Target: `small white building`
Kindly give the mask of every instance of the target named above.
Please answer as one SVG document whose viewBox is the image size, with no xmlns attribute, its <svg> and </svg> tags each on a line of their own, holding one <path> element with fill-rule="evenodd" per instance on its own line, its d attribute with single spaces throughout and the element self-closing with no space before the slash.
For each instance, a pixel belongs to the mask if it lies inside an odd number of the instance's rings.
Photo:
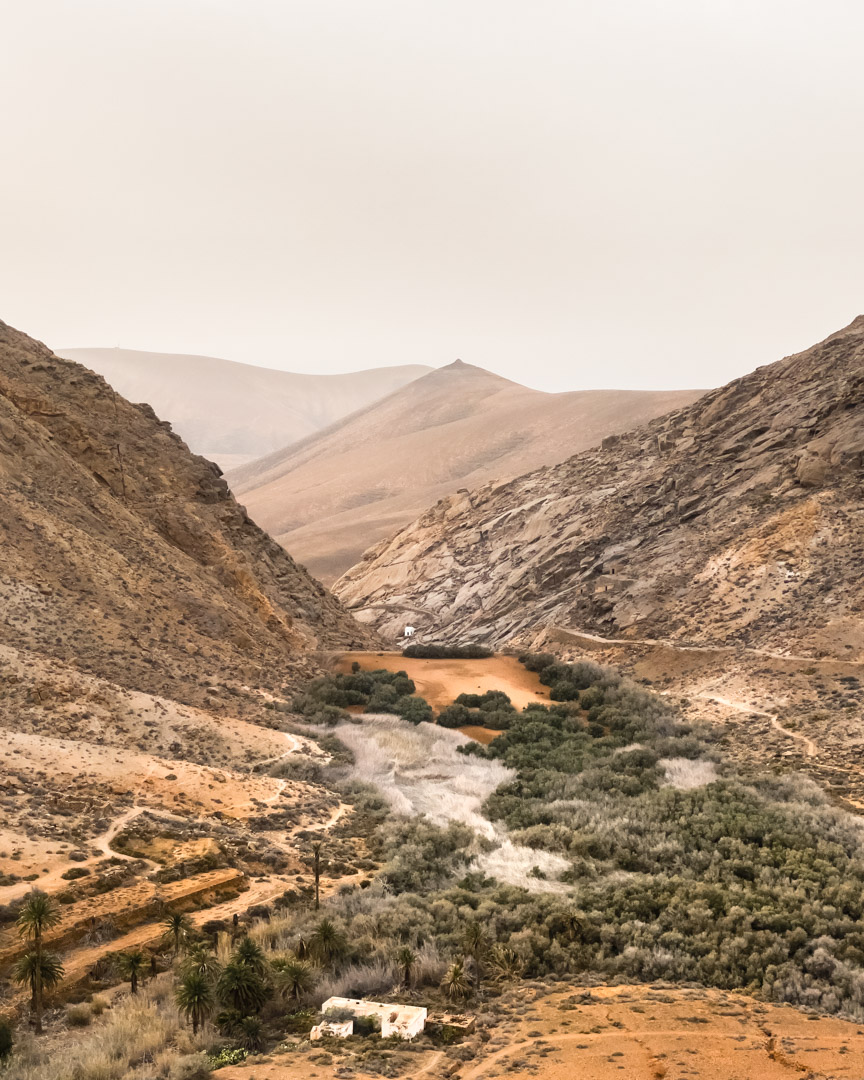
<svg viewBox="0 0 864 1080">
<path fill-rule="evenodd" d="M 407 624 L 404 631 L 404 637 L 407 639 L 413 637 L 416 632 L 416 628 Z"/>
<path fill-rule="evenodd" d="M 357 1017 L 375 1017 L 379 1019 L 382 1037 L 396 1036 L 403 1039 L 412 1039 L 424 1031 L 428 1009 L 415 1006 L 374 1002 L 361 999 L 350 999 L 339 997 L 332 997 L 322 1004 L 322 1013 L 326 1014 L 331 1009 L 348 1009 Z M 311 1031 L 310 1038 L 315 1039 L 327 1034 L 343 1037 L 353 1034 L 353 1021 L 337 1022 L 327 1021 L 325 1015 L 325 1020 Z M 348 1031 L 335 1030 L 350 1027 Z M 320 1031 L 324 1028 L 331 1029 L 326 1031 Z"/>
</svg>

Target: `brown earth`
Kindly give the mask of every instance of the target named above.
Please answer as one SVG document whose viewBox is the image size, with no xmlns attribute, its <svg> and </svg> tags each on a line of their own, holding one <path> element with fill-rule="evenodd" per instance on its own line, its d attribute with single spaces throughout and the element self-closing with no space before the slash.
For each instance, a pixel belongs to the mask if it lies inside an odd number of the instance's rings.
<svg viewBox="0 0 864 1080">
<path fill-rule="evenodd" d="M 352 663 L 358 662 L 362 670 L 370 671 L 383 668 L 392 671 L 404 671 L 415 683 L 417 695 L 424 698 L 437 712 L 452 703 L 460 693 L 483 693 L 489 690 L 501 690 L 508 694 L 514 706 L 520 710 L 534 701 L 549 703 L 548 688 L 541 684 L 537 675 L 527 670 L 515 657 L 499 655 L 490 658 L 470 660 L 423 659 L 406 657 L 398 652 L 354 652 L 342 655 L 332 662 L 335 670 L 344 673 L 350 672 Z"/>
<path fill-rule="evenodd" d="M 442 496 L 498 478 L 505 479 L 553 463 L 608 436 L 697 399 L 701 391 L 592 391 L 552 394 L 529 389 L 459 360 L 406 385 L 384 399 L 302 441 L 229 473 L 228 481 L 255 518 L 321 580 L 328 584 L 358 561 L 367 547 L 394 533 Z"/>
<path fill-rule="evenodd" d="M 336 374 L 303 374 L 202 356 L 160 353 L 116 348 L 60 349 L 58 354 L 97 372 L 128 400 L 148 402 L 160 417 L 168 420 L 193 451 L 216 461 L 224 470 L 283 448 L 384 397 L 432 369 L 423 365 L 402 365 Z"/>
<path fill-rule="evenodd" d="M 469 1036 L 463 1044 L 473 1055 L 461 1063 L 455 1049 L 401 1052 L 402 1076 L 458 1077 L 468 1080 L 499 1076 L 533 1077 L 540 1080 L 777 1080 L 795 1075 L 812 1080 L 858 1080 L 864 1072 L 864 1033 L 858 1024 L 808 1015 L 789 1007 L 763 1004 L 742 994 L 713 990 L 636 986 L 554 989 L 527 985 L 483 1005 L 483 1022 L 478 1036 Z M 226 1080 L 290 1080 L 315 1074 L 322 1080 L 336 1080 L 349 1065 L 360 1075 L 369 1075 L 348 1045 L 330 1040 L 286 1054 L 250 1058 L 244 1065 L 221 1070 Z M 329 1062 L 321 1058 L 322 1052 L 333 1056 Z"/>
</svg>

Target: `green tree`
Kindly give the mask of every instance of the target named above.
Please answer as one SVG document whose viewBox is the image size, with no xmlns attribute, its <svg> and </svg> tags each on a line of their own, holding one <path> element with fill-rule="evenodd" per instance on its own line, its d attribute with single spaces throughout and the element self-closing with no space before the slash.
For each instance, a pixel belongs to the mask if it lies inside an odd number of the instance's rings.
<svg viewBox="0 0 864 1080">
<path fill-rule="evenodd" d="M 33 948 L 21 960 L 16 971 L 16 980 L 29 987 L 31 992 L 31 1006 L 36 1034 L 42 1034 L 42 1015 L 44 1008 L 44 990 L 53 988 L 63 976 L 63 968 L 58 958 L 44 954 L 43 941 L 44 933 L 60 922 L 60 910 L 54 900 L 45 893 L 35 890 L 28 895 L 16 921 L 17 930 L 20 936 L 33 942 Z"/>
<path fill-rule="evenodd" d="M 60 922 L 60 909 L 54 900 L 46 894 L 33 890 L 28 896 L 17 917 L 16 924 L 20 936 L 34 941 L 34 945 L 37 951 L 41 949 L 44 932 Z"/>
<path fill-rule="evenodd" d="M 56 987 L 63 978 L 64 968 L 58 956 L 38 951 L 34 948 L 21 957 L 14 969 L 14 979 L 18 984 L 28 988 L 31 995 L 31 1009 L 34 1020 L 34 1029 L 37 1034 L 43 1033 L 42 1016 L 44 1008 L 44 993 Z"/>
<path fill-rule="evenodd" d="M 236 1033 L 243 1048 L 251 1052 L 261 1051 L 262 1043 L 262 1032 L 263 1026 L 261 1020 L 255 1016 L 244 1016 L 236 1026 Z"/>
<path fill-rule="evenodd" d="M 221 966 L 212 950 L 206 942 L 193 942 L 187 949 L 182 965 L 182 975 L 195 971 L 212 982 L 219 974 Z"/>
<path fill-rule="evenodd" d="M 186 939 L 192 928 L 191 923 L 187 916 L 178 912 L 169 912 L 164 918 L 162 924 L 165 930 L 164 937 L 166 941 L 172 944 L 173 953 L 176 960 Z"/>
<path fill-rule="evenodd" d="M 402 946 L 398 951 L 396 955 L 396 962 L 402 970 L 403 974 L 403 982 L 406 988 L 410 986 L 413 971 L 417 958 L 415 953 L 407 946 Z"/>
<path fill-rule="evenodd" d="M 266 1001 L 268 996 L 268 989 L 261 975 L 253 968 L 243 963 L 234 957 L 222 970 L 217 983 L 217 994 L 223 1005 L 242 1016 L 257 1013 Z"/>
<path fill-rule="evenodd" d="M 464 969 L 463 961 L 454 961 L 448 969 L 440 985 L 444 994 L 451 1000 L 464 1000 L 471 995 L 471 983 Z"/>
<path fill-rule="evenodd" d="M 462 936 L 462 943 L 464 955 L 473 961 L 475 988 L 479 993 L 483 972 L 482 966 L 490 947 L 488 938 L 482 926 L 477 922 L 471 922 L 466 926 Z"/>
<path fill-rule="evenodd" d="M 323 919 L 315 928 L 309 940 L 309 951 L 314 958 L 324 966 L 329 966 L 344 956 L 348 950 L 347 940 L 343 932 L 336 927 L 329 919 Z"/>
<path fill-rule="evenodd" d="M 130 981 L 131 994 L 137 994 L 139 980 L 149 967 L 149 959 L 142 950 L 137 949 L 119 954 L 119 965 L 122 975 Z"/>
<path fill-rule="evenodd" d="M 295 1005 L 299 1003 L 301 996 L 311 990 L 314 982 L 312 967 L 304 961 L 294 957 L 278 958 L 272 965 L 274 972 L 274 982 L 281 995 L 293 1001 Z"/>
<path fill-rule="evenodd" d="M 178 1007 L 191 1023 L 193 1030 L 193 1036 L 197 1034 L 199 1028 L 209 1016 L 213 1007 L 213 991 L 210 981 L 206 975 L 197 970 L 187 970 L 181 979 L 176 991 L 176 1002 Z"/>
<path fill-rule="evenodd" d="M 233 959 L 255 971 L 262 977 L 268 969 L 267 961 L 260 946 L 248 936 L 239 941 L 233 953 Z"/>
<path fill-rule="evenodd" d="M 524 965 L 518 954 L 509 946 L 498 944 L 491 949 L 489 955 L 489 965 L 496 978 L 505 981 L 511 981 L 520 978 L 524 969 Z"/>
</svg>

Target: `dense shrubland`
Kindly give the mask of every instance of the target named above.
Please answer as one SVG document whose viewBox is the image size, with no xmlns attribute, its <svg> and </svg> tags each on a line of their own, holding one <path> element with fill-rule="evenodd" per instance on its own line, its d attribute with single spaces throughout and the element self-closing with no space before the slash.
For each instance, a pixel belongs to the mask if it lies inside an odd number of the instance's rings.
<svg viewBox="0 0 864 1080">
<path fill-rule="evenodd" d="M 181 921 L 165 927 L 176 957 L 173 988 L 153 987 L 118 1009 L 106 1026 L 55 1062 L 57 1077 L 89 1077 L 82 1061 L 113 1057 L 100 1077 L 124 1076 L 126 1047 L 158 1065 L 140 1076 L 201 1076 L 221 1060 L 308 1031 L 316 1007 L 331 996 L 378 998 L 411 990 L 425 1003 L 457 1002 L 521 978 L 662 979 L 734 988 L 864 1021 L 864 838 L 860 821 L 829 805 L 817 787 L 801 776 L 770 776 L 753 783 L 738 777 L 712 744 L 711 731 L 684 723 L 669 701 L 635 686 L 608 669 L 529 655 L 521 659 L 552 691 L 553 702 L 516 710 L 501 692 L 462 696 L 444 713 L 488 726 L 495 719 L 501 732 L 487 747 L 452 734 L 398 723 L 415 686 L 404 672 L 355 672 L 316 681 L 298 702 L 304 717 L 320 723 L 323 708 L 350 722 L 328 736 L 333 742 L 349 729 L 355 758 L 362 726 L 383 728 L 388 769 L 405 774 L 409 763 L 399 741 L 418 740 L 432 781 L 439 784 L 442 765 L 433 752 L 436 739 L 464 756 L 466 789 L 486 816 L 489 833 L 479 829 L 477 808 L 464 821 L 432 822 L 435 792 L 425 794 L 428 816 L 399 816 L 374 789 L 346 782 L 352 754 L 337 756 L 323 780 L 337 785 L 369 827 L 365 836 L 377 879 L 344 886 L 316 911 L 301 899 L 275 911 L 233 941 L 223 934 L 216 954 Z M 536 891 L 539 864 L 516 886 L 490 876 L 486 855 L 503 837 L 520 850 L 545 854 L 565 866 L 554 891 Z M 44 1062 L 44 1052 L 27 1036 L 9 1077 L 32 1080 Z M 181 1049 L 182 1058 L 158 1071 L 168 1039 Z M 347 705 L 392 717 L 348 718 Z M 492 781 L 484 788 L 474 773 L 479 767 Z M 122 1037 L 124 1054 L 110 1049 Z"/>
<path fill-rule="evenodd" d="M 412 723 L 429 722 L 433 721 L 433 711 L 425 700 L 417 696 L 415 684 L 404 671 L 392 672 L 386 670 L 362 671 L 357 667 L 349 674 L 332 674 L 321 677 L 310 683 L 303 694 L 293 700 L 293 709 L 312 722 L 332 724 L 346 718 L 348 707 L 361 707 L 365 713 L 388 713 L 397 715 Z"/>
<path fill-rule="evenodd" d="M 521 657 L 549 688 L 554 703 L 516 711 L 504 697 L 466 695 L 446 711 L 446 721 L 483 722 L 483 714 L 507 716 L 500 735 L 488 746 L 469 742 L 461 752 L 502 763 L 516 774 L 485 800 L 485 815 L 506 828 L 512 842 L 566 857 L 568 892 L 538 894 L 493 880 L 471 868 L 468 839 L 460 852 L 452 825 L 433 841 L 436 826 L 413 819 L 389 819 L 376 833 L 376 856 L 384 861 L 380 885 L 334 900 L 329 909 L 351 944 L 342 973 L 331 977 L 359 988 L 364 978 L 388 981 L 390 957 L 400 943 L 435 951 L 441 962 L 459 960 L 464 926 L 476 921 L 486 929 L 489 952 L 504 950 L 527 976 L 591 972 L 606 977 L 684 980 L 765 993 L 766 997 L 864 1017 L 864 868 L 861 827 L 856 819 L 830 806 L 816 787 L 803 777 L 765 777 L 757 785 L 737 777 L 712 746 L 711 733 L 683 722 L 669 702 L 591 664 L 564 665 L 550 655 Z M 302 934 L 302 920 L 287 919 L 284 927 L 264 933 Z"/>
</svg>

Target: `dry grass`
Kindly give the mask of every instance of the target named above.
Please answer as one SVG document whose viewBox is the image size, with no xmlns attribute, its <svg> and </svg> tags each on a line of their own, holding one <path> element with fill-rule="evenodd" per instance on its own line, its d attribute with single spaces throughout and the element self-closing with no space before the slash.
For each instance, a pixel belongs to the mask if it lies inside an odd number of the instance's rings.
<svg viewBox="0 0 864 1080">
<path fill-rule="evenodd" d="M 21 1037 L 14 1057 L 4 1074 L 4 1080 L 76 1080 L 123 1080 L 128 1077 L 138 1080 L 178 1080 L 203 1065 L 202 1051 L 210 1037 L 205 1033 L 194 1039 L 173 1002 L 170 983 L 164 979 L 135 998 L 127 997 L 73 1040 L 65 1040 L 61 1048 L 28 1035 Z"/>
</svg>

